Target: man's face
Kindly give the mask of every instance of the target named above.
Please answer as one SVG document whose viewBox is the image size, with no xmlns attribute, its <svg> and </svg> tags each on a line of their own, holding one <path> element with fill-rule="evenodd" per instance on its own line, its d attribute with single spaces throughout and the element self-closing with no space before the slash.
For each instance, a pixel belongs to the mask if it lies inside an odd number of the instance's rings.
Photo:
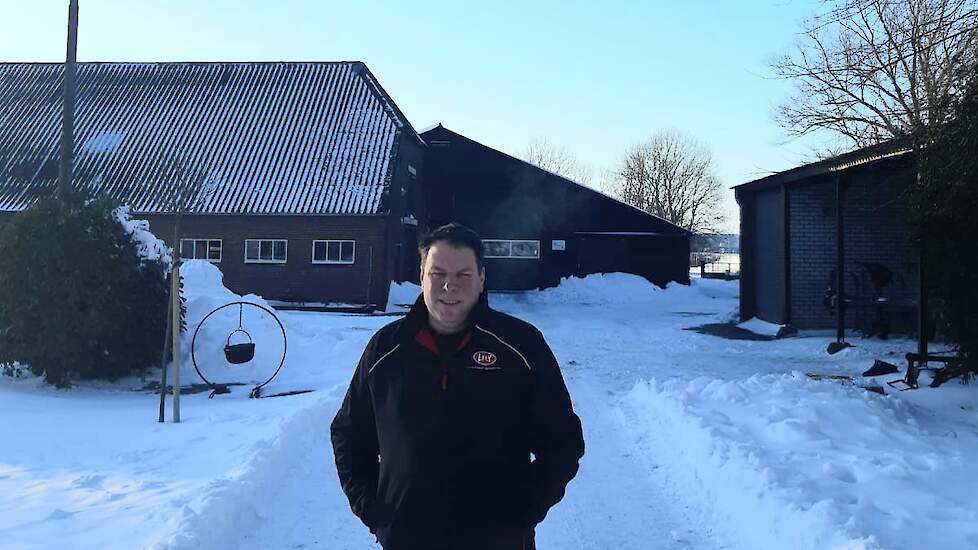
<svg viewBox="0 0 978 550">
<path fill-rule="evenodd" d="M 456 247 L 444 241 L 434 243 L 429 249 L 420 275 L 425 303 L 429 313 L 429 323 L 436 332 L 444 334 L 451 334 L 463 330 L 468 315 L 476 304 L 484 286 L 485 271 L 478 268 L 475 253 L 467 247 Z"/>
</svg>

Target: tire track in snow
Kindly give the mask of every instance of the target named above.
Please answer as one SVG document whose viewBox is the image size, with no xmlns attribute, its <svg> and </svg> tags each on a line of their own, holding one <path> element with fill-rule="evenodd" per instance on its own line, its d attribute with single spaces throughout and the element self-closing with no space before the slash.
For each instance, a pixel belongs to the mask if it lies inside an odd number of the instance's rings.
<svg viewBox="0 0 978 550">
<path fill-rule="evenodd" d="M 566 380 L 576 409 L 583 422 L 586 445 L 586 453 L 577 476 L 568 487 L 567 495 L 548 515 L 546 520 L 537 528 L 537 544 L 541 549 L 620 550 L 636 550 L 677 549 L 703 550 L 718 548 L 718 544 L 690 520 L 679 499 L 671 495 L 633 446 L 625 434 L 614 404 L 617 400 L 609 390 L 596 383 L 592 376 L 571 374 Z"/>
<path fill-rule="evenodd" d="M 713 549 L 719 546 L 688 518 L 680 500 L 667 491 L 626 436 L 611 393 L 592 376 L 578 377 L 575 372 L 567 380 L 576 409 L 584 425 L 587 451 L 578 476 L 571 482 L 564 500 L 555 507 L 537 530 L 538 546 L 543 549 L 574 550 L 598 550 Z M 301 465 L 292 472 L 283 472 L 281 489 L 271 502 L 257 513 L 256 523 L 243 527 L 238 540 L 229 540 L 227 547 L 245 550 L 275 548 L 299 549 L 316 548 L 335 550 L 378 550 L 373 538 L 352 514 L 337 480 L 328 435 L 328 418 L 323 418 L 322 429 L 307 435 L 315 441 L 308 456 L 296 461 Z"/>
<path fill-rule="evenodd" d="M 244 526 L 237 539 L 233 536 L 225 548 L 238 550 L 301 549 L 356 550 L 380 550 L 374 538 L 353 514 L 339 484 L 329 437 L 329 425 L 342 397 L 340 392 L 340 397 L 323 418 L 320 426 L 306 435 L 311 442 L 309 454 L 297 460 L 298 466 L 295 470 L 281 473 L 281 487 L 274 499 L 257 513 L 257 521 L 249 526 Z"/>
</svg>

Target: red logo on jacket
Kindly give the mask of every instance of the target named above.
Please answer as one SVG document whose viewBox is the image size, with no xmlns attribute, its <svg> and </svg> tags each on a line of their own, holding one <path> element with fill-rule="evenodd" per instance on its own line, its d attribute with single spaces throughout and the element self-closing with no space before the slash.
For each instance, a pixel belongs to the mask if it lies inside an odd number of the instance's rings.
<svg viewBox="0 0 978 550">
<path fill-rule="evenodd" d="M 476 351 L 472 357 L 473 361 L 480 365 L 485 366 L 490 366 L 496 363 L 497 357 L 492 352 L 486 351 Z"/>
</svg>

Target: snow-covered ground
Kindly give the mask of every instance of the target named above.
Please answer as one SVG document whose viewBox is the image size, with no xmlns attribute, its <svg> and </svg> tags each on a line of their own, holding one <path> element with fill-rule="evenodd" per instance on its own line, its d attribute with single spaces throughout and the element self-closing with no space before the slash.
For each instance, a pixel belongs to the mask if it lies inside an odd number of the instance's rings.
<svg viewBox="0 0 978 550">
<path fill-rule="evenodd" d="M 684 329 L 733 320 L 738 282 L 693 279 L 693 285 L 658 289 L 636 277 L 616 274 L 564 281 L 560 287 L 541 292 L 491 296 L 493 306 L 537 324 L 555 350 L 585 429 L 588 451 L 566 497 L 537 530 L 540 548 L 590 549 L 978 548 L 978 484 L 972 471 L 978 457 L 978 386 L 949 385 L 881 396 L 842 382 L 810 380 L 804 372 L 857 376 L 880 357 L 896 364 L 913 342 L 851 339 L 856 345 L 830 357 L 825 352 L 831 333 L 806 333 L 779 340 L 731 340 Z M 43 387 L 37 378 L 0 380 L 0 548 L 297 548 L 366 549 L 378 547 L 350 512 L 335 475 L 327 430 L 362 348 L 372 332 L 395 317 L 279 312 L 288 337 L 288 360 L 265 393 L 313 388 L 313 393 L 249 401 L 247 385 L 209 400 L 206 393 L 182 396 L 182 424 L 157 424 L 158 395 L 134 391 L 144 380 L 80 385 L 66 392 Z M 242 321 L 259 347 L 254 364 L 234 371 L 215 356 L 239 321 L 236 307 L 213 316 L 197 338 L 204 372 L 224 381 L 262 382 L 281 351 L 277 326 L 249 306 Z M 217 305 L 239 299 L 221 286 L 211 265 L 191 262 L 186 270 L 190 327 Z M 399 287 L 390 308 L 409 301 L 417 288 Z M 183 383 L 200 382 L 192 366 L 180 369 Z M 248 296 L 241 300 L 264 306 L 260 297 Z"/>
</svg>

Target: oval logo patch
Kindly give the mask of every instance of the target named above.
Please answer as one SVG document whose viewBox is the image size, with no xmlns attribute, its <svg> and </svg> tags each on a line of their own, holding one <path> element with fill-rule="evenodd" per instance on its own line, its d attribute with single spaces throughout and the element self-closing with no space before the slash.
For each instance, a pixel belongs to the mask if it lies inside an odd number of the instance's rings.
<svg viewBox="0 0 978 550">
<path fill-rule="evenodd" d="M 484 366 L 490 366 L 496 363 L 497 359 L 494 353 L 486 351 L 477 351 L 472 356 L 473 360 L 478 364 Z"/>
</svg>

